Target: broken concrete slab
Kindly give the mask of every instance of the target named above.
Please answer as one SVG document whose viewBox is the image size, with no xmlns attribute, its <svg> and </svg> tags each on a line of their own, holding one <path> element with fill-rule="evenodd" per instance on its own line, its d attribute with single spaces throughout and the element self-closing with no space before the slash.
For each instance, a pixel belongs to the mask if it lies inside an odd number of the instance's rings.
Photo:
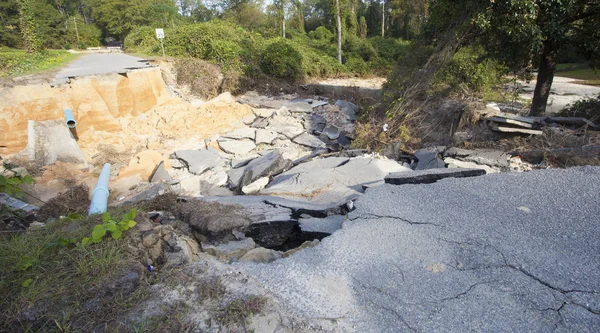
<svg viewBox="0 0 600 333">
<path fill-rule="evenodd" d="M 447 178 L 459 178 L 481 176 L 486 174 L 485 170 L 481 169 L 428 169 L 430 170 L 425 170 L 410 172 L 397 172 L 391 173 L 385 177 L 385 183 L 397 185 L 410 184 L 428 184 L 436 182 L 439 180 Z"/>
<path fill-rule="evenodd" d="M 209 169 L 213 168 L 221 164 L 222 160 L 219 155 L 211 151 L 207 150 L 181 150 L 175 152 L 175 156 L 186 164 L 190 173 L 197 175 L 201 174 L 205 171 Z"/>
<path fill-rule="evenodd" d="M 323 116 L 319 114 L 313 113 L 310 118 L 305 119 L 304 126 L 307 131 L 314 133 L 321 133 L 325 127 L 327 123 L 327 120 Z"/>
<path fill-rule="evenodd" d="M 395 161 L 369 158 L 357 158 L 351 159 L 335 157 L 328 158 L 315 160 L 303 163 L 278 176 L 264 189 L 259 192 L 264 195 L 273 195 L 300 201 L 305 201 L 318 204 L 329 205 L 334 205 L 352 200 L 364 192 L 363 185 L 375 186 L 383 184 L 383 178 L 390 172 L 411 171 Z"/>
<path fill-rule="evenodd" d="M 257 154 L 252 154 L 250 155 L 238 157 L 234 157 L 231 161 L 231 165 L 233 169 L 242 167 L 246 165 L 251 161 L 260 156 Z"/>
<path fill-rule="evenodd" d="M 266 108 L 254 108 L 253 110 L 254 114 L 258 117 L 267 118 L 271 117 L 277 110 L 276 109 Z"/>
<path fill-rule="evenodd" d="M 482 165 L 486 165 L 495 168 L 499 168 L 503 171 L 507 171 L 510 165 L 508 161 L 510 157 L 508 154 L 502 151 L 485 149 L 486 150 L 470 150 L 452 147 L 444 151 L 443 156 L 461 160 L 468 162 L 473 162 Z"/>
<path fill-rule="evenodd" d="M 517 133 L 524 134 L 539 135 L 544 134 L 542 130 L 525 129 L 519 128 L 514 128 L 510 127 L 500 126 L 494 123 L 491 123 L 490 126 L 491 129 L 498 132 L 509 133 Z"/>
<path fill-rule="evenodd" d="M 478 164 L 474 162 L 455 159 L 450 157 L 447 157 L 443 160 L 448 164 L 447 169 L 481 169 L 485 170 L 487 174 L 493 173 L 497 173 L 503 171 L 499 168 L 486 165 Z"/>
<path fill-rule="evenodd" d="M 262 129 L 267 127 L 268 125 L 269 127 L 269 120 L 265 118 L 258 117 L 250 126 L 254 128 L 258 128 Z"/>
<path fill-rule="evenodd" d="M 306 133 L 303 133 L 298 136 L 294 138 L 293 139 L 292 141 L 298 144 L 309 147 L 314 148 L 325 148 L 326 144 L 318 138 L 310 134 Z"/>
<path fill-rule="evenodd" d="M 488 117 L 490 118 L 486 118 L 486 120 L 491 121 L 498 123 L 514 125 L 526 128 L 533 128 L 533 124 L 531 123 L 508 118 L 494 117 Z"/>
<path fill-rule="evenodd" d="M 218 139 L 217 141 L 220 148 L 224 151 L 231 154 L 238 155 L 245 155 L 247 154 L 256 148 L 255 144 L 252 140 L 246 139 L 242 140 L 222 139 Z"/>
<path fill-rule="evenodd" d="M 293 102 L 287 103 L 283 106 L 285 107 L 292 113 L 307 113 L 312 112 L 312 105 L 308 103 L 304 102 L 295 102 L 291 101 Z"/>
<path fill-rule="evenodd" d="M 242 193 L 248 195 L 256 193 L 262 189 L 266 187 L 269 181 L 269 177 L 262 177 L 247 185 L 242 187 Z"/>
<path fill-rule="evenodd" d="M 269 130 L 263 129 L 257 129 L 256 132 L 255 138 L 255 142 L 257 145 L 260 144 L 272 144 L 273 142 L 277 137 L 277 132 Z"/>
<path fill-rule="evenodd" d="M 267 129 L 277 132 L 291 139 L 303 133 L 304 133 L 304 129 L 300 121 L 294 117 L 286 116 L 282 116 L 278 115 L 273 118 L 269 123 L 269 127 Z"/>
<path fill-rule="evenodd" d="M 416 164 L 414 167 L 415 170 L 423 170 L 440 168 L 444 168 L 447 166 L 443 160 L 440 155 L 440 149 L 437 147 L 426 148 L 417 150 L 414 154 L 415 158 L 417 159 Z"/>
<path fill-rule="evenodd" d="M 253 140 L 255 139 L 256 129 L 247 127 L 242 127 L 226 133 L 221 136 L 225 138 L 240 140 L 241 139 L 249 139 Z"/>
<path fill-rule="evenodd" d="M 336 106 L 340 107 L 341 110 L 346 116 L 349 120 L 354 121 L 357 119 L 358 109 L 359 111 L 358 106 L 350 102 L 343 100 L 337 100 L 335 104 Z"/>
<path fill-rule="evenodd" d="M 165 168 L 164 163 L 164 161 L 161 161 L 155 170 L 150 178 L 150 182 L 168 182 L 172 180 L 172 178 Z"/>
<path fill-rule="evenodd" d="M 0 204 L 9 207 L 14 210 L 22 210 L 28 213 L 30 213 L 39 210 L 39 207 L 32 205 L 31 205 L 20 200 L 12 197 L 4 193 L 0 193 Z"/>
<path fill-rule="evenodd" d="M 291 165 L 291 161 L 284 158 L 280 151 L 274 150 L 265 155 L 255 159 L 248 163 L 248 166 L 244 167 L 242 176 L 238 185 L 239 187 L 243 187 L 253 182 L 262 177 L 270 177 L 279 173 Z"/>
<path fill-rule="evenodd" d="M 297 219 L 302 233 L 302 237 L 311 240 L 317 238 L 322 238 L 330 235 L 336 231 L 342 228 L 342 223 L 346 217 L 342 215 L 335 215 L 324 218 L 303 218 Z"/>
<path fill-rule="evenodd" d="M 250 224 L 246 229 L 245 236 L 253 239 L 259 246 L 270 248 L 281 246 L 288 241 L 293 232 L 298 225 L 298 221 L 294 219 L 288 219 L 286 220 L 279 219 L 275 220 L 266 220 Z"/>
</svg>

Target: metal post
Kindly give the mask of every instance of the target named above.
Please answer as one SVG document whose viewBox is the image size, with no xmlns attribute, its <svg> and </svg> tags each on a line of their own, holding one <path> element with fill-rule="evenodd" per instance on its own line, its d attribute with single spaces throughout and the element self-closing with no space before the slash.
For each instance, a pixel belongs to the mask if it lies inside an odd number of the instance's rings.
<svg viewBox="0 0 600 333">
<path fill-rule="evenodd" d="M 164 59 L 165 55 L 164 47 L 163 43 L 163 40 L 162 38 L 160 39 L 162 51 L 163 57 Z"/>
<path fill-rule="evenodd" d="M 78 32 L 77 24 L 75 15 L 73 18 L 74 18 L 74 23 L 75 29 L 77 40 L 77 49 L 79 49 L 80 43 Z"/>
</svg>

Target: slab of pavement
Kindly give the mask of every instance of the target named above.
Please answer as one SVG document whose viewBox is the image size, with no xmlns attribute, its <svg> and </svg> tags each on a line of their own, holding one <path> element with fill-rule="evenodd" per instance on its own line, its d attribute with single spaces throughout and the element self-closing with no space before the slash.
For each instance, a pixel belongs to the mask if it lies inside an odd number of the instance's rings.
<svg viewBox="0 0 600 333">
<path fill-rule="evenodd" d="M 349 214 L 342 229 L 324 239 L 319 246 L 303 250 L 290 257 L 267 264 L 236 264 L 238 268 L 256 276 L 270 291 L 270 296 L 279 300 L 298 316 L 335 324 L 335 331 L 348 332 L 600 332 L 600 167 L 579 167 L 565 170 L 543 170 L 524 173 L 501 173 L 469 178 L 449 178 L 430 184 L 384 185 L 369 189 L 356 202 L 357 209 Z"/>
<path fill-rule="evenodd" d="M 145 59 L 132 56 L 122 53 L 93 53 L 82 55 L 62 69 L 56 74 L 54 82 L 56 84 L 69 81 L 68 78 L 111 73 L 126 73 L 133 69 L 149 68 L 153 66 Z"/>
</svg>

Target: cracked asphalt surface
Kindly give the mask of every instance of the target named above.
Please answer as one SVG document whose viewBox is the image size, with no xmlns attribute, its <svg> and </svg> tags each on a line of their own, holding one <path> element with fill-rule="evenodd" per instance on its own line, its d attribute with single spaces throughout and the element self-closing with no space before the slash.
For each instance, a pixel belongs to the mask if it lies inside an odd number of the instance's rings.
<svg viewBox="0 0 600 333">
<path fill-rule="evenodd" d="M 355 202 L 357 209 L 349 214 L 343 228 L 326 239 L 317 247 L 303 250 L 292 256 L 269 264 L 237 264 L 240 268 L 257 277 L 277 299 L 299 316 L 334 323 L 337 331 L 344 332 L 594 332 L 600 331 L 600 167 L 582 167 L 563 170 L 545 170 L 522 173 L 503 173 L 471 178 L 449 179 L 426 185 L 385 185 L 370 189 Z"/>
</svg>

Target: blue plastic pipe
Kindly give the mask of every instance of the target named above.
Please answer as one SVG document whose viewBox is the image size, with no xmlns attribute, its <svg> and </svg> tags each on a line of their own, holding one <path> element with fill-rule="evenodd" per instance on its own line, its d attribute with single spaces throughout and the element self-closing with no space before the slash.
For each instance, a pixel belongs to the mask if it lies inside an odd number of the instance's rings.
<svg viewBox="0 0 600 333">
<path fill-rule="evenodd" d="M 76 122 L 74 119 L 73 115 L 72 110 L 67 108 L 68 109 L 64 109 L 64 112 L 66 124 L 69 128 L 75 128 L 76 126 Z"/>
<path fill-rule="evenodd" d="M 110 163 L 106 163 L 103 167 L 98 179 L 96 186 L 92 193 L 92 196 L 89 210 L 87 215 L 100 214 L 107 212 L 107 206 L 109 194 L 108 184 L 110 175 L 111 165 Z"/>
</svg>

